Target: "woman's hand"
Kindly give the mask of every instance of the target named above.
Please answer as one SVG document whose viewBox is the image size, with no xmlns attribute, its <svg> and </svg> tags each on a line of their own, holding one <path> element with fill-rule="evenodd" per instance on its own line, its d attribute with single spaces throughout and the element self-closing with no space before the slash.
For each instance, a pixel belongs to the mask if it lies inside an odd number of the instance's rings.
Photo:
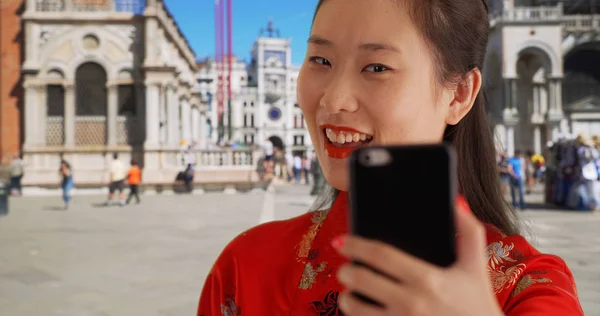
<svg viewBox="0 0 600 316">
<path fill-rule="evenodd" d="M 340 296 L 339 305 L 345 315 L 377 316 L 392 315 L 415 316 L 425 315 L 430 316 L 497 316 L 504 315 L 495 298 L 486 269 L 485 240 L 485 230 L 482 224 L 472 215 L 466 202 L 461 198 L 457 204 L 456 221 L 460 235 L 457 239 L 457 262 L 449 268 L 441 268 L 428 263 L 382 242 L 372 241 L 352 236 L 334 240 L 333 244 L 341 254 L 350 259 L 355 259 L 399 281 L 398 282 L 373 272 L 366 268 L 350 264 L 341 267 L 338 273 L 338 279 L 348 290 Z M 384 305 L 383 308 L 367 304 L 351 295 L 353 291 L 359 292 Z"/>
</svg>

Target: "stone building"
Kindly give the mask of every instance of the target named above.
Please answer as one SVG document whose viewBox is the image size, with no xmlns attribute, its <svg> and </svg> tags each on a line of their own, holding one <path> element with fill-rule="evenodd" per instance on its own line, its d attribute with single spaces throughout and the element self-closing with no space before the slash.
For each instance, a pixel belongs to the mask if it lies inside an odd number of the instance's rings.
<svg viewBox="0 0 600 316">
<path fill-rule="evenodd" d="M 162 0 L 26 0 L 22 18 L 24 22 L 24 59 L 22 67 L 24 134 L 22 149 L 29 167 L 23 180 L 25 184 L 44 184 L 58 182 L 57 168 L 62 155 L 73 165 L 76 181 L 79 185 L 104 183 L 108 180 L 106 171 L 113 152 L 118 152 L 125 162 L 134 157 L 144 165 L 144 181 L 151 182 L 171 181 L 180 166 L 180 145 L 198 140 L 197 126 L 193 126 L 192 117 L 202 115 L 204 109 L 197 91 L 195 55 Z"/>
<path fill-rule="evenodd" d="M 263 35 L 258 38 L 252 48 L 251 61 L 247 63 L 236 59 L 232 60 L 232 103 L 230 109 L 225 102 L 224 127 L 224 139 L 249 145 L 262 145 L 267 138 L 271 140 L 275 146 L 301 152 L 311 148 L 312 143 L 306 129 L 303 115 L 296 101 L 296 83 L 300 67 L 291 63 L 291 40 L 279 37 L 276 30 L 270 22 Z M 209 126 L 208 142 L 215 143 L 219 140 L 218 127 L 217 86 L 220 66 L 220 62 L 208 61 L 202 64 L 198 73 L 201 93 L 207 97 Z M 227 67 L 226 60 L 223 66 Z"/>
<path fill-rule="evenodd" d="M 600 36 L 600 2 L 593 1 L 553 0 L 490 0 L 490 38 L 484 71 L 486 79 L 484 85 L 487 93 L 490 116 L 499 145 L 511 154 L 517 149 L 528 150 L 543 153 L 547 142 L 571 134 L 583 134 L 589 136 L 600 135 Z"/>
</svg>

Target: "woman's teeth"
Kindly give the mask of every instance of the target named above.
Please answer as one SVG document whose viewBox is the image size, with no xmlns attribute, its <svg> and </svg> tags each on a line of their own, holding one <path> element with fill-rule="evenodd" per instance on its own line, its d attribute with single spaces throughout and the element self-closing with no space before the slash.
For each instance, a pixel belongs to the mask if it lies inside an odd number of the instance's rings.
<svg viewBox="0 0 600 316">
<path fill-rule="evenodd" d="M 353 132 L 336 132 L 331 129 L 326 129 L 325 131 L 328 139 L 333 143 L 345 144 L 346 143 L 356 142 L 370 140 L 372 139 L 372 136 L 365 134 Z"/>
</svg>

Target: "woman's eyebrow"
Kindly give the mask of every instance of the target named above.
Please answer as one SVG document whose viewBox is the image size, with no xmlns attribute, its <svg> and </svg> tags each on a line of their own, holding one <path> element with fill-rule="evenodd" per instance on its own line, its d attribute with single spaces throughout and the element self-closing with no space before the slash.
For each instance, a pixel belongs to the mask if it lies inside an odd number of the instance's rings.
<svg viewBox="0 0 600 316">
<path fill-rule="evenodd" d="M 359 45 L 360 50 L 371 51 L 376 51 L 385 50 L 401 54 L 402 52 L 400 49 L 393 45 L 384 43 L 367 43 Z M 307 43 L 320 46 L 326 46 L 330 47 L 335 45 L 333 42 L 320 36 L 316 35 L 311 35 L 307 41 Z"/>
</svg>

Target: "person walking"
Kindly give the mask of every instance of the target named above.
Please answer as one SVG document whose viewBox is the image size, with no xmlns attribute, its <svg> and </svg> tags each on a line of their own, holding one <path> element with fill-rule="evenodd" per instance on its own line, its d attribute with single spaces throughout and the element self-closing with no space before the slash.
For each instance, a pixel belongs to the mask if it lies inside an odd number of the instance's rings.
<svg viewBox="0 0 600 316">
<path fill-rule="evenodd" d="M 510 158 L 508 162 L 509 171 L 512 177 L 511 182 L 511 193 L 512 203 L 515 208 L 525 209 L 524 197 L 524 193 L 525 163 L 520 150 L 516 150 L 514 157 Z M 518 193 L 518 204 L 517 200 L 516 193 Z"/>
<path fill-rule="evenodd" d="M 191 193 L 193 190 L 193 183 L 195 174 L 195 170 L 192 164 L 188 164 L 187 167 L 184 172 L 184 179 L 185 188 L 188 193 Z"/>
<path fill-rule="evenodd" d="M 139 186 L 141 182 L 141 170 L 136 160 L 132 159 L 131 162 L 131 166 L 128 172 L 127 182 L 128 182 L 130 188 L 130 192 L 126 202 L 126 205 L 130 203 L 133 197 L 137 198 L 136 199 L 136 204 L 139 204 L 141 201 L 139 195 Z"/>
<path fill-rule="evenodd" d="M 506 196 L 508 194 L 511 182 L 511 177 L 512 179 L 511 173 L 509 169 L 509 158 L 507 153 L 503 152 L 500 156 L 500 160 L 498 163 L 499 174 L 502 191 L 503 196 Z"/>
<path fill-rule="evenodd" d="M 119 204 L 124 207 L 125 203 L 125 195 L 124 191 L 125 187 L 125 181 L 127 174 L 123 162 L 119 160 L 118 153 L 113 153 L 113 160 L 110 166 L 110 176 L 109 192 L 107 201 L 105 202 L 105 206 L 108 206 L 112 200 L 116 192 L 118 191 Z"/>
<path fill-rule="evenodd" d="M 272 142 L 268 139 L 266 139 L 264 143 L 264 159 L 265 167 L 267 174 L 273 174 L 274 158 L 274 146 Z"/>
<path fill-rule="evenodd" d="M 59 170 L 59 174 L 62 179 L 61 184 L 61 188 L 63 193 L 62 195 L 65 206 L 65 210 L 68 210 L 71 200 L 71 190 L 73 189 L 74 185 L 72 171 L 72 169 L 70 165 L 67 161 L 63 159 L 60 164 Z"/>
<path fill-rule="evenodd" d="M 20 196 L 22 195 L 22 187 L 21 182 L 24 175 L 24 163 L 22 159 L 22 155 L 21 154 L 15 155 L 11 163 L 10 168 L 10 174 L 11 178 L 10 183 L 10 188 L 9 193 Z"/>
<path fill-rule="evenodd" d="M 293 170 L 295 182 L 297 184 L 301 182 L 302 164 L 302 159 L 299 154 L 295 155 L 293 165 Z"/>
</svg>

